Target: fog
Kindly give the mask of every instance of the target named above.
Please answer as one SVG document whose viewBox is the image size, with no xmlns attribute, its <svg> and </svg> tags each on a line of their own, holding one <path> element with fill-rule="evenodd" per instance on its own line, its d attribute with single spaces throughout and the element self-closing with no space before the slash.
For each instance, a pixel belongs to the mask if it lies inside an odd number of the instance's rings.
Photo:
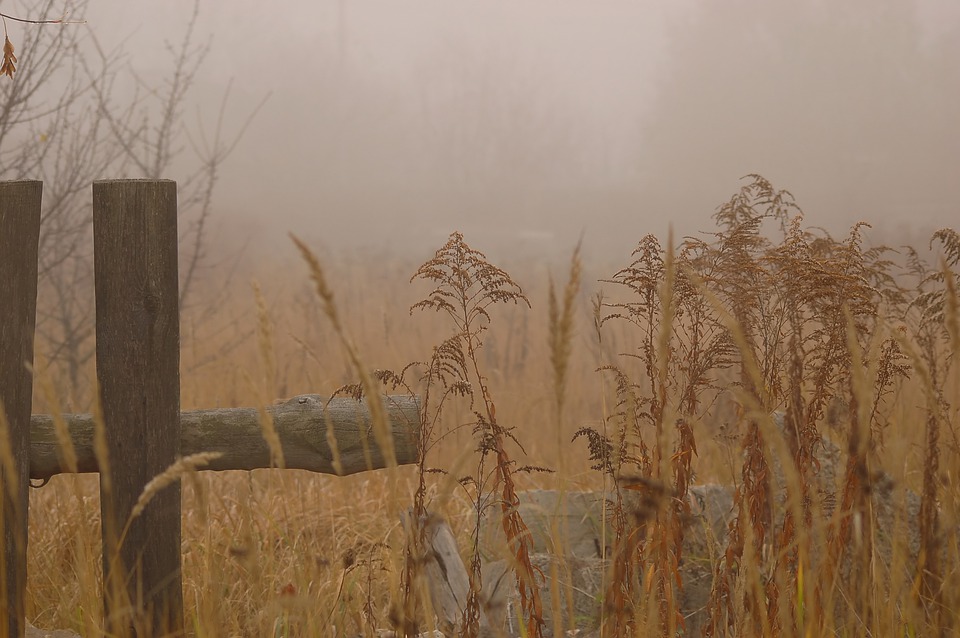
<svg viewBox="0 0 960 638">
<path fill-rule="evenodd" d="M 951 0 L 914 2 L 772 2 L 768 0 L 624 2 L 457 0 L 350 0 L 302 1 L 204 0 L 195 29 L 212 46 L 188 101 L 185 125 L 194 137 L 214 126 L 225 89 L 232 83 L 223 125 L 235 132 L 265 98 L 233 154 L 224 163 L 216 193 L 216 218 L 223 238 L 275 250 L 291 231 L 325 246 L 421 251 L 436 246 L 453 230 L 462 230 L 474 246 L 491 252 L 522 251 L 532 256 L 568 249 L 582 233 L 588 251 L 626 254 L 645 232 L 688 234 L 712 228 L 711 212 L 736 191 L 746 173 L 759 173 L 794 194 L 810 223 L 838 233 L 857 220 L 868 220 L 887 237 L 956 224 L 960 187 L 960 6 Z M 180 39 L 194 7 L 189 1 L 104 0 L 92 2 L 86 15 L 89 29 L 107 48 L 121 44 L 141 78 L 159 78 L 170 69 L 163 41 Z"/>
</svg>

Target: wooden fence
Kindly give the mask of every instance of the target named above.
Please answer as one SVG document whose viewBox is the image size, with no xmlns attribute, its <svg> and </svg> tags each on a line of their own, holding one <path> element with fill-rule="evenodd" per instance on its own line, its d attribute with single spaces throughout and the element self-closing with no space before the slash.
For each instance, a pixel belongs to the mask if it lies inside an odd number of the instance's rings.
<svg viewBox="0 0 960 638">
<path fill-rule="evenodd" d="M 316 395 L 303 395 L 261 411 L 253 408 L 179 412 L 179 333 L 176 182 L 163 180 L 108 180 L 93 183 L 93 213 L 96 319 L 96 355 L 99 401 L 106 438 L 108 467 L 101 467 L 95 449 L 96 415 L 66 415 L 76 464 L 64 460 L 52 416 L 31 415 L 33 349 L 36 311 L 42 182 L 36 181 L 0 182 L 0 497 L 3 550 L 0 554 L 0 636 L 24 636 L 29 478 L 46 479 L 62 471 L 99 472 L 103 533 L 105 630 L 112 635 L 158 636 L 184 633 L 181 566 L 181 501 L 179 484 L 166 487 L 130 522 L 130 514 L 145 485 L 181 456 L 210 450 L 222 454 L 205 469 L 220 470 L 276 467 L 278 459 L 264 439 L 261 423 L 269 417 L 280 441 L 284 468 L 346 474 L 416 461 L 419 402 L 412 396 L 384 396 L 396 459 L 388 460 L 374 442 L 370 413 L 365 404 L 346 398 L 325 401 Z"/>
</svg>

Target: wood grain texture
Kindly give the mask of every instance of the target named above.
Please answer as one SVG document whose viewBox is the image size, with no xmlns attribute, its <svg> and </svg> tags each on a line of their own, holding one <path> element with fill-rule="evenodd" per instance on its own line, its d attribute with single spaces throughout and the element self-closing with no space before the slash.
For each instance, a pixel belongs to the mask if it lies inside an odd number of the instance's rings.
<svg viewBox="0 0 960 638">
<path fill-rule="evenodd" d="M 281 443 L 286 469 L 299 469 L 328 474 L 337 474 L 333 462 L 334 455 L 327 440 L 328 425 L 333 431 L 344 475 L 386 467 L 386 460 L 374 441 L 369 407 L 353 398 L 339 397 L 329 401 L 318 395 L 310 394 L 298 396 L 268 408 Z M 270 450 L 263 436 L 259 411 L 254 408 L 233 408 L 181 412 L 180 450 L 183 456 L 203 452 L 221 452 L 223 456 L 202 469 L 208 470 L 248 470 L 271 467 Z M 397 395 L 383 397 L 398 465 L 417 463 L 419 401 L 415 396 Z M 33 415 L 31 421 L 30 478 L 45 479 L 68 470 L 62 465 L 52 417 L 48 415 Z M 94 423 L 90 414 L 65 415 L 81 472 L 99 472 L 93 447 Z M 369 446 L 373 467 L 367 467 L 363 445 Z"/>
<path fill-rule="evenodd" d="M 39 181 L 0 182 L 0 408 L 4 413 L 8 431 L 0 436 L 8 436 L 9 454 L 0 457 L 3 470 L 0 474 L 0 523 L 3 539 L 0 591 L 0 635 L 22 638 L 25 631 L 25 605 L 28 496 L 27 492 L 30 419 L 32 396 L 32 377 L 28 367 L 32 365 L 36 312 L 39 238 L 42 185 Z"/>
<path fill-rule="evenodd" d="M 419 552 L 418 562 L 420 569 L 417 576 L 422 582 L 417 584 L 429 593 L 430 607 L 437 620 L 438 628 L 446 635 L 458 635 L 463 632 L 462 622 L 470 589 L 470 576 L 459 552 L 457 540 L 447 521 L 440 515 L 428 512 L 426 516 L 420 519 L 410 533 L 419 535 L 422 529 L 423 546 L 415 552 Z M 482 636 L 489 635 L 490 623 L 485 612 L 481 607 L 479 622 Z M 404 523 L 409 526 L 410 520 L 404 517 Z"/>
<path fill-rule="evenodd" d="M 177 183 L 166 180 L 107 180 L 93 183 L 96 313 L 96 355 L 101 404 L 107 432 L 109 468 L 101 468 L 101 512 L 104 528 L 105 613 L 108 632 L 118 635 L 157 636 L 183 632 L 183 610 L 180 565 L 181 531 L 181 504 L 179 483 L 160 491 L 141 515 L 125 527 L 131 512 L 146 483 L 172 463 L 180 454 Z M 121 529 L 126 529 L 118 549 Z"/>
</svg>

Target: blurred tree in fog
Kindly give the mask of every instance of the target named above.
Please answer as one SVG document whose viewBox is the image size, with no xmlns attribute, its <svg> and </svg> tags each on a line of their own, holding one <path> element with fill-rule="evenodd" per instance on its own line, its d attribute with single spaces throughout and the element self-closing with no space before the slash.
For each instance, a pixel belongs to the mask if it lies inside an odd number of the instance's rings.
<svg viewBox="0 0 960 638">
<path fill-rule="evenodd" d="M 424 79 L 420 93 L 424 149 L 428 156 L 429 176 L 433 188 L 450 196 L 450 204 L 465 213 L 479 216 L 488 227 L 498 221 L 514 220 L 529 207 L 536 207 L 546 191 L 565 187 L 583 175 L 577 173 L 577 153 L 567 117 L 536 82 L 530 82 L 516 62 L 489 52 L 478 53 L 466 47 L 449 45 L 423 68 Z"/>
<path fill-rule="evenodd" d="M 694 3 L 686 22 L 673 24 L 664 77 L 642 147 L 649 188 L 667 205 L 698 205 L 705 191 L 715 198 L 734 186 L 733 180 L 749 172 L 759 172 L 792 191 L 810 212 L 879 221 L 923 212 L 925 217 L 949 218 L 960 195 L 960 33 L 937 38 L 928 35 L 913 3 L 854 0 L 850 2 L 732 0 Z"/>
<path fill-rule="evenodd" d="M 185 16 L 186 29 L 179 44 L 168 44 L 169 74 L 162 78 L 141 78 L 127 61 L 124 49 L 104 51 L 95 38 L 96 25 L 24 25 L 10 37 L 16 38 L 19 64 L 14 78 L 0 80 L 0 179 L 41 179 L 44 183 L 40 254 L 40 292 L 38 302 L 38 346 L 43 357 L 51 359 L 62 374 L 60 389 L 80 394 L 84 391 L 83 371 L 94 353 L 93 334 L 94 326 L 91 185 L 95 179 L 126 178 L 178 178 L 181 219 L 181 304 L 193 289 L 205 257 L 205 229 L 212 211 L 212 196 L 222 162 L 235 146 L 237 138 L 225 138 L 222 128 L 223 107 L 212 131 L 189 132 L 182 123 L 182 114 L 195 76 L 208 51 L 208 43 L 198 44 L 194 30 L 199 6 L 196 2 L 192 15 Z M 19 4 L 18 16 L 37 20 L 62 18 L 64 5 L 50 0 L 33 0 Z M 173 164 L 188 146 L 194 151 L 192 166 L 173 175 Z M 70 2 L 70 20 L 82 20 L 87 2 Z"/>
</svg>

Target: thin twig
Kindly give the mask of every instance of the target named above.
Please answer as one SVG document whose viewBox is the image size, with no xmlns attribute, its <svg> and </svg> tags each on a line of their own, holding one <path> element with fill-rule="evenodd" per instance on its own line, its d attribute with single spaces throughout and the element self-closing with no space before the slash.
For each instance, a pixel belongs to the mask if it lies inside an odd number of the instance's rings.
<svg viewBox="0 0 960 638">
<path fill-rule="evenodd" d="M 0 18 L 7 19 L 17 22 L 29 24 L 86 24 L 87 20 L 66 20 L 66 13 L 58 19 L 48 20 L 36 20 L 17 17 L 0 12 Z"/>
</svg>

